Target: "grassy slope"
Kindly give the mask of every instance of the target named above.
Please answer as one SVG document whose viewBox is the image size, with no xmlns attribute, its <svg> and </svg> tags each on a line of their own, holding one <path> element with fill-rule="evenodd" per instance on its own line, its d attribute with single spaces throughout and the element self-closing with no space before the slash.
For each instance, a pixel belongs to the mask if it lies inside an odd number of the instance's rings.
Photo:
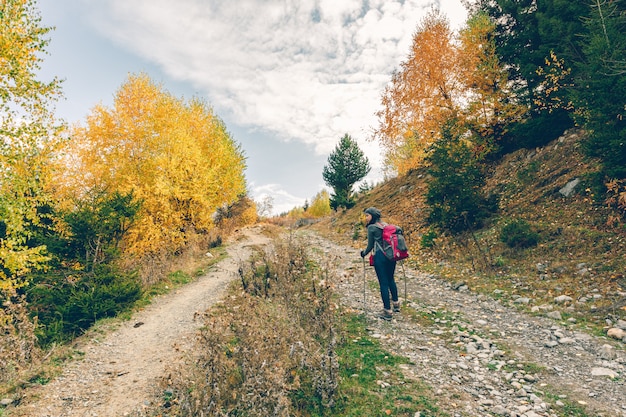
<svg viewBox="0 0 626 417">
<path fill-rule="evenodd" d="M 355 207 L 315 226 L 319 230 L 331 233 L 336 238 L 357 247 L 363 247 L 365 236 L 360 213 L 368 206 L 375 206 L 383 210 L 384 220 L 403 226 L 412 255 L 411 262 L 423 269 L 455 282 L 464 281 L 475 291 L 493 294 L 494 289 L 502 290 L 504 299 L 520 296 L 531 297 L 533 306 L 553 302 L 554 297 L 564 294 L 576 299 L 585 296 L 591 301 L 571 305 L 568 312 L 582 320 L 603 326 L 606 318 L 624 317 L 626 300 L 622 294 L 626 289 L 626 225 L 607 227 L 607 218 L 613 212 L 594 201 L 585 176 L 596 169 L 595 163 L 584 159 L 580 152 L 580 132 L 572 131 L 542 148 L 530 150 L 522 149 L 506 156 L 492 167 L 486 186 L 487 192 L 496 192 L 500 197 L 500 210 L 483 229 L 475 231 L 476 241 L 471 234 L 453 239 L 440 237 L 432 249 L 420 247 L 421 235 L 428 230 L 425 221 L 427 210 L 424 199 L 428 178 L 423 171 L 417 171 L 382 184 L 360 199 Z M 539 245 L 528 249 L 510 249 L 499 240 L 501 227 L 512 219 L 525 219 L 542 236 Z M 564 197 L 558 191 L 575 177 L 582 180 L 571 197 Z M 547 265 L 545 272 L 539 272 L 537 264 Z"/>
</svg>

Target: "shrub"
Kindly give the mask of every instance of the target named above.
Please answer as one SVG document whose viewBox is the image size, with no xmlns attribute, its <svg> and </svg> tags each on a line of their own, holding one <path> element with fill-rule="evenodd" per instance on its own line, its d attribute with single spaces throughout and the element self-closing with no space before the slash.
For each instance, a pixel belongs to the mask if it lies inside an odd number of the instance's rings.
<svg viewBox="0 0 626 417">
<path fill-rule="evenodd" d="M 29 304 L 32 315 L 37 317 L 40 325 L 38 332 L 39 342 L 44 346 L 57 342 L 67 341 L 83 332 L 100 319 L 114 316 L 129 309 L 141 297 L 142 291 L 140 285 L 135 277 L 118 273 L 110 266 L 100 265 L 93 272 L 75 271 L 58 271 L 54 274 L 50 273 L 33 277 L 34 283 L 28 294 Z"/>
<path fill-rule="evenodd" d="M 500 240 L 508 246 L 512 248 L 526 248 L 536 246 L 540 238 L 538 233 L 533 230 L 528 222 L 522 219 L 517 219 L 506 224 L 500 231 Z"/>
<path fill-rule="evenodd" d="M 421 240 L 421 246 L 425 248 L 432 248 L 435 244 L 435 239 L 437 238 L 437 234 L 435 230 L 431 229 L 430 228 L 427 232 L 422 235 Z"/>
<path fill-rule="evenodd" d="M 475 160 L 475 156 L 463 139 L 452 134 L 451 127 L 446 127 L 442 132 L 442 138 L 432 146 L 428 160 L 431 164 L 428 173 L 433 177 L 429 183 L 425 202 L 431 207 L 427 220 L 433 227 L 455 234 L 460 233 L 469 229 L 481 227 L 483 222 L 493 211 L 497 210 L 497 200 L 485 198 L 481 191 L 485 181 L 481 165 Z"/>
<path fill-rule="evenodd" d="M 169 381 L 176 415 L 185 416 L 208 415 L 265 415 L 301 415 L 302 410 L 312 411 L 312 415 L 326 415 L 335 402 L 338 379 L 338 363 L 335 350 L 337 342 L 330 286 L 326 282 L 326 272 L 309 259 L 305 247 L 297 242 L 290 241 L 277 244 L 274 248 L 254 256 L 249 262 L 240 266 L 240 285 L 228 298 L 228 302 L 218 307 L 209 316 L 199 336 L 199 345 L 194 351 L 185 372 L 173 372 L 174 377 Z"/>
<path fill-rule="evenodd" d="M 36 346 L 35 328 L 36 322 L 31 321 L 28 316 L 26 303 L 23 296 L 18 295 L 13 288 L 9 290 L 0 291 L 0 300 L 2 300 L 2 305 L 0 305 L 0 333 L 2 336 L 0 339 L 0 367 L 3 371 L 0 374 L 0 383 L 6 383 L 18 376 L 20 371 L 28 367 L 32 359 L 40 353 Z"/>
</svg>

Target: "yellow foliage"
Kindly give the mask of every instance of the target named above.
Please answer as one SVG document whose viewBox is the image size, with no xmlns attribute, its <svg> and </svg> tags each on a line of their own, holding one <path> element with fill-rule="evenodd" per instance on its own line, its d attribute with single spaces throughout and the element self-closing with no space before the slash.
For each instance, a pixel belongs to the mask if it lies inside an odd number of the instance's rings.
<svg viewBox="0 0 626 417">
<path fill-rule="evenodd" d="M 494 140 L 506 132 L 506 125 L 513 120 L 519 120 L 526 112 L 528 108 L 511 100 L 512 94 L 508 77 L 508 73 L 498 58 L 494 36 L 495 25 L 486 14 L 477 14 L 468 21 L 467 25 L 460 33 L 458 55 L 465 98 L 462 118 L 469 129 L 479 137 L 483 139 L 483 146 L 489 146 L 485 144 Z"/>
<path fill-rule="evenodd" d="M 127 253 L 140 256 L 161 251 L 173 252 L 181 248 L 193 233 L 206 233 L 212 226 L 214 214 L 219 207 L 233 203 L 245 190 L 245 159 L 240 148 L 229 135 L 224 124 L 205 103 L 196 98 L 186 103 L 165 91 L 143 74 L 130 77 L 117 93 L 112 110 L 98 105 L 87 119 L 87 127 L 75 127 L 72 145 L 67 154 L 65 175 L 59 180 L 61 190 L 67 201 L 93 190 L 126 193 L 131 191 L 142 203 L 138 219 L 128 232 L 125 243 Z"/>
<path fill-rule="evenodd" d="M 441 127 L 447 120 L 457 116 L 460 84 L 456 50 L 453 43 L 453 37 L 447 19 L 435 10 L 426 16 L 418 26 L 408 58 L 401 63 L 400 70 L 393 75 L 390 85 L 384 90 L 382 100 L 383 109 L 377 113 L 380 124 L 374 135 L 387 150 L 386 160 L 400 175 L 418 166 L 424 161 L 428 147 L 438 139 Z"/>
<path fill-rule="evenodd" d="M 330 214 L 332 210 L 330 206 L 330 197 L 328 191 L 322 190 L 312 199 L 311 203 L 307 209 L 304 214 L 314 218 L 318 218 L 326 216 Z"/>
<path fill-rule="evenodd" d="M 0 290 L 8 290 L 23 285 L 23 275 L 33 269 L 43 268 L 48 260 L 44 246 L 30 247 L 27 243 L 33 232 L 33 228 L 41 225 L 40 208 L 49 203 L 47 188 L 50 178 L 50 162 L 57 143 L 55 138 L 60 127 L 55 125 L 48 105 L 60 95 L 59 83 L 57 78 L 47 84 L 36 79 L 41 60 L 40 56 L 49 42 L 44 37 L 51 29 L 39 26 L 40 20 L 32 0 L 2 1 L 0 8 L 0 113 L 0 202 Z"/>
<path fill-rule="evenodd" d="M 378 112 L 379 126 L 373 135 L 386 149 L 385 162 L 400 175 L 424 165 L 428 149 L 439 139 L 441 130 L 452 120 L 456 120 L 454 135 L 463 135 L 468 131 L 482 142 L 476 145 L 476 153 L 489 151 L 490 142 L 503 134 L 508 121 L 519 119 L 527 109 L 511 101 L 507 73 L 498 60 L 492 35 L 494 27 L 487 16 L 475 15 L 457 37 L 453 34 L 445 17 L 435 11 L 428 14 L 418 26 L 408 57 L 393 75 L 390 85 L 384 90 L 381 102 L 383 108 Z"/>
</svg>

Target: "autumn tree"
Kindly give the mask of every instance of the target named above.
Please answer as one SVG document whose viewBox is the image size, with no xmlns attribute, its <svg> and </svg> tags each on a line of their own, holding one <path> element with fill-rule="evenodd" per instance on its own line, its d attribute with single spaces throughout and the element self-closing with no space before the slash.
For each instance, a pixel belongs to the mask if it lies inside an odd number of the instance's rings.
<svg viewBox="0 0 626 417">
<path fill-rule="evenodd" d="M 420 165 L 426 156 L 426 150 L 437 140 L 441 128 L 448 119 L 456 117 L 459 111 L 461 82 L 459 76 L 457 53 L 448 20 L 438 11 L 431 11 L 419 24 L 413 39 L 413 43 L 407 59 L 400 64 L 400 69 L 393 74 L 390 85 L 386 87 L 382 95 L 382 109 L 377 114 L 380 123 L 373 136 L 385 147 L 387 154 L 387 161 L 400 175 Z"/>
<path fill-rule="evenodd" d="M 29 318 L 27 306 L 18 291 L 27 284 L 27 273 L 45 268 L 49 259 L 45 245 L 33 243 L 32 238 L 35 229 L 51 225 L 44 209 L 51 203 L 46 189 L 49 182 L 49 163 L 55 148 L 57 134 L 60 127 L 54 123 L 51 106 L 61 93 L 58 79 L 47 82 L 40 81 L 37 76 L 45 49 L 49 43 L 47 36 L 51 28 L 41 26 L 41 19 L 33 0 L 5 0 L 0 3 L 0 334 L 0 383 L 15 377 L 12 370 L 19 370 L 36 355 L 35 325 Z"/>
<path fill-rule="evenodd" d="M 305 214 L 315 218 L 323 217 L 331 213 L 330 199 L 330 195 L 327 190 L 322 190 L 314 196 L 309 205 L 305 209 Z"/>
<path fill-rule="evenodd" d="M 333 188 L 333 193 L 330 197 L 330 205 L 332 209 L 336 209 L 340 207 L 351 208 L 354 203 L 352 195 L 352 188 L 354 184 L 364 178 L 369 172 L 371 168 L 367 159 L 358 145 L 359 144 L 346 133 L 329 156 L 328 163 L 323 169 L 323 178 L 327 185 Z"/>
<path fill-rule="evenodd" d="M 33 228 L 42 225 L 42 208 L 50 203 L 46 189 L 50 176 L 49 169 L 51 157 L 57 143 L 55 139 L 60 128 L 53 120 L 52 105 L 60 95 L 60 82 L 56 79 L 45 83 L 36 77 L 42 61 L 41 57 L 49 43 L 47 36 L 51 28 L 41 27 L 41 20 L 33 0 L 10 0 L 0 3 L 0 217 L 0 290 L 10 290 L 23 284 L 22 279 L 28 271 L 43 267 L 47 261 L 46 248 L 42 245 L 32 247 L 29 243 Z"/>
<path fill-rule="evenodd" d="M 126 195 L 131 192 L 142 205 L 133 226 L 127 232 L 124 242 L 125 254 L 137 257 L 176 253 L 197 236 L 207 232 L 213 225 L 213 216 L 218 208 L 231 205 L 245 192 L 245 158 L 239 146 L 231 137 L 224 124 L 205 103 L 196 98 L 186 102 L 173 96 L 154 83 L 145 74 L 130 76 L 115 96 L 113 108 L 97 106 L 87 120 L 87 125 L 75 129 L 65 174 L 59 181 L 66 196 L 79 196 L 94 190 L 105 190 Z"/>
<path fill-rule="evenodd" d="M 459 33 L 458 55 L 459 63 L 460 79 L 463 86 L 464 103 L 460 117 L 464 125 L 472 134 L 474 156 L 483 157 L 494 152 L 498 147 L 500 141 L 512 124 L 522 120 L 528 109 L 525 105 L 517 100 L 511 89 L 511 85 L 506 68 L 500 61 L 497 51 L 495 35 L 496 26 L 485 13 L 477 13 L 469 18 L 465 26 Z"/>
</svg>

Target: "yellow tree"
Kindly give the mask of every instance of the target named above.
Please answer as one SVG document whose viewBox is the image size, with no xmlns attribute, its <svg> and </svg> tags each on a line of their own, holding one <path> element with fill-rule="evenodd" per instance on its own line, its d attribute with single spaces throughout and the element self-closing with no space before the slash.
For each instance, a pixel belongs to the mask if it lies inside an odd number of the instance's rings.
<svg viewBox="0 0 626 417">
<path fill-rule="evenodd" d="M 128 232 L 125 242 L 125 252 L 135 258 L 177 252 L 195 236 L 207 232 L 213 225 L 213 215 L 219 207 L 232 204 L 241 195 L 245 194 L 245 158 L 242 151 L 228 133 L 224 124 L 205 103 L 198 99 L 186 102 L 173 96 L 154 84 L 145 74 L 130 77 L 117 93 L 112 110 L 101 105 L 96 107 L 87 119 L 86 127 L 76 127 L 72 147 L 68 152 L 67 169 L 62 181 L 68 196 L 79 196 L 92 190 L 104 190 L 108 192 L 132 193 L 142 203 L 138 219 Z"/>
<path fill-rule="evenodd" d="M 305 213 L 305 214 L 315 218 L 323 217 L 330 214 L 332 210 L 330 206 L 330 196 L 327 190 L 322 190 L 314 196 L 310 204 Z"/>
<path fill-rule="evenodd" d="M 479 13 L 471 17 L 459 35 L 459 44 L 458 55 L 460 75 L 464 93 L 464 104 L 461 118 L 465 126 L 473 133 L 474 145 L 474 152 L 483 155 L 492 151 L 496 141 L 506 133 L 507 126 L 512 122 L 520 120 L 528 108 L 516 102 L 512 93 L 507 71 L 501 63 L 496 52 L 494 33 L 496 26 L 486 14 Z"/>
<path fill-rule="evenodd" d="M 40 209 L 48 203 L 46 188 L 48 181 L 50 156 L 53 152 L 58 128 L 53 121 L 51 105 L 60 95 L 60 85 L 57 79 L 47 82 L 38 81 L 37 74 L 42 60 L 40 56 L 50 41 L 45 37 L 51 29 L 40 26 L 41 20 L 33 0 L 3 0 L 0 4 L 0 291 L 6 291 L 10 294 L 14 288 L 21 286 L 25 274 L 32 269 L 43 267 L 47 260 L 45 247 L 28 243 L 34 229 L 41 225 L 42 215 Z"/>
<path fill-rule="evenodd" d="M 457 50 L 454 44 L 453 34 L 446 18 L 437 11 L 431 11 L 420 23 L 414 36 L 412 46 L 407 60 L 401 63 L 400 70 L 393 74 L 390 85 L 385 88 L 382 97 L 382 109 L 377 114 L 380 123 L 373 135 L 387 150 L 387 163 L 400 174 L 418 166 L 423 162 L 426 150 L 436 141 L 446 120 L 456 117 L 459 111 L 461 83 L 459 77 Z"/>
</svg>

